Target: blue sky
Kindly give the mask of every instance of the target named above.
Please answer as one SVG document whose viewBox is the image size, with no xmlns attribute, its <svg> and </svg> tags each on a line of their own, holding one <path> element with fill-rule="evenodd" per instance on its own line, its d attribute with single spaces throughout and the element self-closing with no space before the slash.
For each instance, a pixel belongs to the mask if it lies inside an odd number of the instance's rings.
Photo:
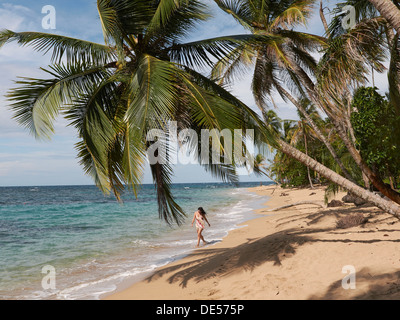
<svg viewBox="0 0 400 320">
<path fill-rule="evenodd" d="M 19 47 L 15 44 L 10 44 L 3 47 L 0 51 L 0 186 L 39 185 L 69 185 L 92 184 L 92 180 L 84 174 L 77 161 L 74 145 L 77 141 L 75 132 L 72 128 L 68 128 L 65 121 L 61 118 L 56 125 L 56 133 L 50 142 L 38 142 L 25 130 L 17 125 L 12 116 L 4 96 L 8 90 L 14 86 L 13 82 L 18 76 L 33 77 L 41 77 L 40 67 L 46 67 L 50 61 L 49 57 L 35 52 L 31 49 Z M 56 28 L 53 32 L 64 35 L 103 43 L 103 38 L 95 0 L 52 0 L 0 0 L 0 29 L 10 29 L 14 31 L 30 31 L 49 32 L 42 29 L 42 20 L 45 16 L 42 12 L 42 8 L 47 5 L 52 5 L 56 10 Z M 243 29 L 228 15 L 219 10 L 210 0 L 206 0 L 214 17 L 199 27 L 191 39 L 207 38 L 224 35 L 244 33 Z M 175 176 L 173 181 L 178 183 L 215 181 L 211 176 L 195 165 L 185 166 L 178 166 L 175 171 Z M 235 95 L 241 99 L 251 107 L 255 106 L 250 90 L 250 74 L 234 85 L 232 89 Z M 282 119 L 296 118 L 295 109 L 277 97 L 276 101 L 279 107 L 278 113 Z M 316 32 L 322 35 L 322 27 L 317 14 L 310 21 L 307 32 Z M 240 181 L 257 181 L 266 180 L 252 176 L 248 177 L 243 176 Z M 147 171 L 142 182 L 151 184 L 151 176 Z M 336 1 L 325 1 L 327 5 Z M 376 79 L 377 84 L 382 79 Z"/>
</svg>

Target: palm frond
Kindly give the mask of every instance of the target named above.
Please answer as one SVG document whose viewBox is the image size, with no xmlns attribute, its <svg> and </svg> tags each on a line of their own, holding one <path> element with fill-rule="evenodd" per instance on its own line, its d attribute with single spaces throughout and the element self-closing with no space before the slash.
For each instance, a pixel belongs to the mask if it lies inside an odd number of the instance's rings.
<svg viewBox="0 0 400 320">
<path fill-rule="evenodd" d="M 378 16 L 378 12 L 372 3 L 368 0 L 349 0 L 338 3 L 332 11 L 331 16 L 333 17 L 331 22 L 329 26 L 328 34 L 330 35 L 330 38 L 335 38 L 344 34 L 348 31 L 343 28 L 342 20 L 347 13 L 344 9 L 346 6 L 350 6 L 354 8 L 355 18 L 354 24 L 358 24 L 362 19 L 370 19 Z"/>
<path fill-rule="evenodd" d="M 100 80 L 108 75 L 107 71 L 101 66 L 91 66 L 79 63 L 65 65 L 61 64 L 51 66 L 49 70 L 41 69 L 51 75 L 53 79 L 43 79 L 23 78 L 15 83 L 19 86 L 10 90 L 7 95 L 8 100 L 13 103 L 9 106 L 14 113 L 14 117 L 20 124 L 28 129 L 37 139 L 48 138 L 54 133 L 54 128 L 53 124 L 56 118 L 66 105 L 70 103 L 74 97 L 84 91 L 87 86 L 95 82 Z"/>
<path fill-rule="evenodd" d="M 368 67 L 372 67 L 379 72 L 385 71 L 384 61 L 386 56 L 386 50 L 384 45 L 384 41 L 377 41 L 381 36 L 378 27 L 384 23 L 384 19 L 380 18 L 373 18 L 362 21 L 346 33 L 330 40 L 329 45 L 324 51 L 324 54 L 319 63 L 318 80 L 320 87 L 327 91 L 331 91 L 334 96 L 342 93 L 344 87 L 353 87 L 366 81 L 366 75 L 370 72 Z"/>
<path fill-rule="evenodd" d="M 191 77 L 190 79 L 202 88 L 219 99 L 215 104 L 225 108 L 227 108 L 225 114 L 232 119 L 239 119 L 240 123 L 235 123 L 227 124 L 226 128 L 248 130 L 246 129 L 254 130 L 254 138 L 256 146 L 260 148 L 263 143 L 267 142 L 272 145 L 276 142 L 275 136 L 264 125 L 258 114 L 230 92 L 223 86 L 217 84 L 212 80 L 197 72 L 189 68 L 185 68 L 185 70 Z M 231 112 L 235 112 L 237 115 L 230 117 Z"/>
<path fill-rule="evenodd" d="M 141 183 L 142 177 L 144 173 L 144 166 L 146 157 L 146 153 L 144 149 L 145 143 L 144 145 L 143 137 L 140 133 L 140 130 L 138 130 L 133 126 L 127 125 L 124 132 L 123 139 L 124 139 L 123 144 L 122 165 L 124 174 L 124 178 L 127 183 L 132 189 L 137 198 L 139 187 Z"/>
<path fill-rule="evenodd" d="M 109 62 L 115 57 L 115 53 L 107 46 L 95 43 L 89 41 L 81 40 L 64 36 L 38 32 L 15 32 L 8 30 L 2 30 L 0 33 L 0 48 L 7 43 L 15 41 L 22 46 L 31 46 L 36 51 L 46 54 L 52 52 L 51 61 L 59 64 L 63 58 L 66 58 L 68 63 L 71 64 L 77 62 L 105 64 Z"/>
<path fill-rule="evenodd" d="M 271 28 L 283 27 L 286 29 L 293 27 L 299 24 L 306 25 L 307 18 L 309 17 L 314 8 L 315 0 L 298 0 L 300 1 L 295 1 L 289 5 L 289 7 L 282 11 L 272 22 L 269 26 Z"/>
<path fill-rule="evenodd" d="M 224 11 L 232 16 L 245 28 L 252 31 L 252 22 L 254 16 L 250 6 L 248 5 L 248 1 L 244 0 L 215 0 L 218 6 Z"/>
<path fill-rule="evenodd" d="M 75 99 L 70 107 L 66 112 L 66 118 L 71 121 L 71 125 L 76 127 L 82 142 L 77 145 L 79 153 L 80 163 L 84 168 L 85 172 L 91 175 L 94 179 L 98 187 L 104 192 L 108 192 L 112 190 L 119 200 L 120 183 L 115 183 L 118 181 L 117 176 L 122 176 L 121 170 L 117 168 L 119 161 L 115 160 L 116 155 L 117 135 L 113 121 L 112 110 L 115 109 L 118 102 L 118 98 L 115 94 L 116 91 L 113 83 L 106 81 L 97 84 L 93 84 L 92 90 L 82 94 Z"/>
<path fill-rule="evenodd" d="M 199 23 L 206 20 L 210 17 L 207 6 L 201 2 L 196 0 L 162 0 L 155 3 L 154 13 L 146 31 L 145 41 L 149 43 L 155 39 L 162 39 L 163 41 L 167 41 L 171 44 L 178 41 L 184 37 Z"/>
<path fill-rule="evenodd" d="M 105 194 L 109 194 L 111 190 L 111 186 L 108 179 L 108 172 L 101 163 L 97 162 L 95 157 L 92 154 L 89 146 L 83 139 L 77 143 L 76 142 L 75 148 L 77 152 L 77 156 L 80 160 L 79 163 L 83 168 L 85 174 L 92 178 L 96 186 Z"/>
<path fill-rule="evenodd" d="M 171 63 L 161 60 L 149 55 L 143 55 L 139 61 L 139 65 L 130 83 L 130 91 L 129 104 L 126 116 L 130 123 L 134 124 L 143 131 L 154 129 L 165 129 L 169 120 L 173 120 L 176 109 L 176 102 L 178 98 L 176 81 L 177 73 L 176 75 L 177 68 Z"/>
<path fill-rule="evenodd" d="M 60 111 L 63 101 L 58 100 L 56 95 L 51 95 L 51 99 L 48 99 L 49 95 L 49 92 L 56 92 L 52 90 L 57 84 L 56 79 L 41 79 L 23 78 L 15 83 L 20 87 L 10 90 L 7 96 L 11 103 L 10 108 L 13 113 L 13 117 L 19 124 L 28 129 L 30 133 L 38 139 L 49 139 L 54 132 L 54 122 Z"/>
<path fill-rule="evenodd" d="M 315 51 L 327 46 L 328 40 L 324 37 L 299 31 L 287 30 L 280 29 L 273 32 L 278 37 L 284 38 L 288 42 L 292 45 L 294 45 L 302 50 L 310 52 Z"/>
<path fill-rule="evenodd" d="M 124 55 L 125 51 L 124 44 L 125 40 L 128 44 L 128 48 L 135 46 L 135 38 L 131 39 L 128 32 L 125 29 L 128 28 L 127 21 L 134 21 L 135 29 L 130 31 L 136 39 L 145 27 L 146 23 L 140 13 L 142 13 L 143 1 L 140 1 L 136 12 L 134 9 L 134 5 L 139 1 L 115 0 L 97 0 L 97 6 L 105 42 L 109 46 L 115 46 L 118 60 L 121 64 L 124 60 Z M 125 24 L 121 21 L 125 18 Z"/>
<path fill-rule="evenodd" d="M 166 164 L 158 164 L 151 165 L 151 170 L 154 182 L 156 189 L 158 204 L 159 217 L 165 221 L 170 225 L 174 222 L 180 225 L 182 224 L 186 215 L 184 211 L 175 200 L 172 193 L 171 188 L 172 181 L 171 179 L 172 173 L 172 169 L 170 165 Z"/>
<path fill-rule="evenodd" d="M 242 48 L 247 45 L 264 45 L 276 39 L 276 37 L 269 35 L 260 35 L 245 34 L 240 35 L 220 37 L 182 44 L 178 44 L 174 45 L 168 49 L 168 53 L 172 60 L 173 61 L 191 68 L 196 67 L 213 67 L 213 64 L 217 61 L 223 60 L 234 50 L 240 47 Z"/>
<path fill-rule="evenodd" d="M 200 164 L 202 168 L 214 178 L 224 182 L 229 183 L 236 185 L 238 185 L 239 181 L 239 177 L 237 173 L 237 171 L 234 165 L 230 164 L 225 164 L 222 162 L 219 164 L 214 164 L 210 162 L 210 163 L 207 164 L 203 163 Z"/>
<path fill-rule="evenodd" d="M 255 56 L 254 49 L 246 45 L 244 45 L 234 49 L 225 56 L 224 59 L 219 60 L 214 66 L 211 73 L 211 78 L 215 80 L 220 84 L 233 82 L 232 81 L 240 78 L 254 63 L 254 58 Z"/>
</svg>

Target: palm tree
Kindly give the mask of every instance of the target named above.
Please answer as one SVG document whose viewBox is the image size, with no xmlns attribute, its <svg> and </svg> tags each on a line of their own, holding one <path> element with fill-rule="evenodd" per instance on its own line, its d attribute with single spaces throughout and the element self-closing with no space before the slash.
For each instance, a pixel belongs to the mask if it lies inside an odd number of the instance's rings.
<svg viewBox="0 0 400 320">
<path fill-rule="evenodd" d="M 164 137 L 153 137 L 169 151 L 167 126 L 173 121 L 178 123 L 178 129 L 191 128 L 200 133 L 200 129 L 219 129 L 258 128 L 263 125 L 255 113 L 228 92 L 195 70 L 196 66 L 210 65 L 213 59 L 219 59 L 236 47 L 250 39 L 248 35 L 233 37 L 223 37 L 188 43 L 182 41 L 191 29 L 198 23 L 208 18 L 205 5 L 195 0 L 98 0 L 97 5 L 104 36 L 105 45 L 58 35 L 34 32 L 15 32 L 7 30 L 0 31 L 0 47 L 9 42 L 15 41 L 22 46 L 30 46 L 38 52 L 52 52 L 51 66 L 43 70 L 48 75 L 45 79 L 24 78 L 16 82 L 18 86 L 10 91 L 8 96 L 15 119 L 37 138 L 50 138 L 54 131 L 54 122 L 57 116 L 62 115 L 76 128 L 80 139 L 76 147 L 84 171 L 93 178 L 97 186 L 105 193 L 113 192 L 118 200 L 127 184 L 137 194 L 147 160 L 151 132 L 156 129 L 167 133 Z M 174 222 L 180 225 L 185 214 L 172 195 L 171 186 L 172 166 L 169 162 L 169 154 L 158 151 L 153 154 L 159 161 L 150 164 L 152 174 L 157 193 L 160 217 L 170 224 Z M 238 182 L 234 163 L 227 165 L 214 165 L 200 162 L 205 169 L 225 181 Z M 193 153 L 197 147 L 192 143 L 188 143 Z M 269 129 L 264 128 L 263 136 Z M 273 139 L 272 133 L 267 139 Z"/>
<path fill-rule="evenodd" d="M 268 167 L 271 174 L 276 176 L 278 181 L 282 184 L 289 182 L 289 180 L 286 174 L 287 172 L 287 168 L 290 167 L 290 162 L 291 158 L 287 154 L 280 152 L 277 147 L 277 151 L 274 157 L 273 161 L 269 167 Z M 296 126 L 296 121 L 292 120 L 284 120 L 280 123 L 282 123 L 282 128 L 280 134 L 280 139 L 288 143 L 292 142 L 292 135 L 295 130 Z"/>
<path fill-rule="evenodd" d="M 274 35 L 277 41 L 261 46 L 244 46 L 229 53 L 215 69 L 218 74 L 223 74 L 225 78 L 230 77 L 255 60 L 255 71 L 252 85 L 256 100 L 263 101 L 270 93 L 271 88 L 275 87 L 284 99 L 290 97 L 279 83 L 282 78 L 301 94 L 304 94 L 330 118 L 336 130 L 348 149 L 355 162 L 377 189 L 394 201 L 400 204 L 400 194 L 388 186 L 368 166 L 362 158 L 349 138 L 346 126 L 349 122 L 343 116 L 342 109 L 337 107 L 338 102 L 337 95 L 341 95 L 342 91 L 328 90 L 328 96 L 318 82 L 316 84 L 307 71 L 313 73 L 317 72 L 317 66 L 309 51 L 318 46 L 323 46 L 328 53 L 333 47 L 334 42 L 325 40 L 319 37 L 287 29 L 289 25 L 293 26 L 305 20 L 307 14 L 310 10 L 314 1 L 285 1 L 277 3 L 271 2 L 242 0 L 234 2 L 225 0 L 215 0 L 223 10 L 231 14 L 244 26 L 256 34 Z M 363 76 L 363 60 L 370 61 L 377 66 L 382 66 L 379 61 L 382 57 L 375 35 L 380 32 L 374 28 L 365 28 L 364 23 L 357 28 L 352 29 L 344 37 L 353 44 L 349 47 L 355 52 L 349 65 L 345 59 L 338 60 L 346 66 L 338 69 L 342 71 L 351 66 L 355 66 L 354 70 L 359 72 L 348 72 L 358 80 Z M 353 82 L 349 75 L 343 78 L 339 76 L 333 77 L 331 71 L 336 69 L 328 63 L 321 63 L 330 74 L 326 81 L 328 87 L 330 82 L 348 81 Z M 327 140 L 320 134 L 319 136 L 340 166 L 346 177 L 351 181 L 352 178 Z M 290 99 L 303 114 L 317 133 L 318 127 L 312 124 L 312 119 L 307 118 L 307 113 L 296 104 L 294 99 Z M 277 68 L 280 72 L 280 77 L 275 76 Z M 358 59 L 361 63 L 353 63 Z M 335 64 L 337 59 L 331 59 Z"/>
<path fill-rule="evenodd" d="M 278 116 L 276 112 L 272 110 L 267 110 L 263 109 L 262 111 L 263 117 L 264 122 L 265 122 L 272 132 L 278 133 L 281 131 L 282 127 L 282 121 Z"/>
<path fill-rule="evenodd" d="M 385 185 L 382 180 L 376 177 L 360 156 L 348 137 L 345 127 L 345 122 L 333 112 L 338 110 L 335 105 L 336 101 L 328 101 L 318 85 L 306 71 L 316 74 L 317 68 L 316 63 L 309 52 L 318 45 L 328 49 L 331 43 L 320 37 L 294 31 L 290 28 L 301 22 L 305 21 L 306 16 L 310 11 L 314 1 L 288 1 L 272 2 L 243 0 L 239 1 L 214 0 L 220 7 L 235 18 L 240 24 L 255 34 L 274 35 L 276 41 L 262 46 L 252 46 L 244 45 L 231 51 L 214 69 L 214 77 L 221 76 L 222 80 L 232 78 L 253 63 L 255 63 L 255 71 L 252 86 L 256 99 L 259 103 L 267 100 L 273 87 L 285 98 L 289 99 L 289 95 L 282 91 L 283 86 L 279 84 L 282 80 L 294 89 L 298 90 L 300 96 L 306 94 L 310 101 L 322 109 L 330 119 L 338 134 L 344 142 L 355 162 L 377 188 L 385 195 L 394 201 L 400 204 L 400 198 L 399 194 Z M 277 148 L 290 157 L 298 160 L 318 173 L 345 188 L 365 198 L 374 199 L 374 203 L 382 207 L 382 200 L 375 197 L 348 179 L 344 178 L 330 170 L 280 139 Z M 398 206 L 386 201 L 387 208 L 393 213 L 398 214 Z M 310 124 L 313 124 L 303 111 L 299 108 Z M 298 104 L 294 103 L 297 99 L 291 100 L 297 108 Z M 362 33 L 363 29 L 354 31 Z M 373 37 L 368 35 L 371 42 Z M 355 35 L 353 40 L 359 39 Z M 279 76 L 275 75 L 279 69 Z M 342 79 L 338 77 L 332 81 Z M 333 156 L 337 162 L 338 157 Z M 360 44 L 367 45 L 361 41 Z"/>
<path fill-rule="evenodd" d="M 355 145 L 350 138 L 352 129 L 349 119 L 350 115 L 341 98 L 347 94 L 353 89 L 366 81 L 366 75 L 371 67 L 380 72 L 384 70 L 383 62 L 385 58 L 385 44 L 393 43 L 393 36 L 388 31 L 386 19 L 375 16 L 373 8 L 365 1 L 358 1 L 350 0 L 338 5 L 337 11 L 346 4 L 354 4 L 359 6 L 359 15 L 356 20 L 357 24 L 351 30 L 344 30 L 339 26 L 338 19 L 334 19 L 330 28 L 329 46 L 326 47 L 318 69 L 317 79 L 318 83 L 309 87 L 309 97 L 318 98 L 312 101 L 319 105 L 329 117 L 334 125 L 336 130 L 355 162 L 369 181 L 386 196 L 397 203 L 400 203 L 400 194 L 382 181 L 382 178 L 371 169 L 362 158 Z M 392 67 L 389 73 L 393 78 L 393 73 L 398 71 L 398 65 L 392 62 Z M 394 81 L 391 88 L 397 90 L 393 87 L 399 82 Z M 387 36 L 387 41 L 383 40 L 383 35 Z M 397 59 L 392 56 L 392 61 Z M 395 46 L 399 45 L 396 40 Z"/>
<path fill-rule="evenodd" d="M 349 62 L 354 63 L 354 59 L 351 58 L 351 53 L 359 51 L 350 40 L 351 38 L 357 40 L 356 44 L 365 44 L 364 52 L 369 53 L 371 48 L 376 52 L 383 51 L 378 47 L 383 46 L 386 52 L 390 52 L 390 63 L 388 71 L 388 79 L 390 98 L 393 106 L 398 114 L 400 114 L 400 84 L 399 80 L 400 70 L 400 52 L 399 33 L 394 34 L 394 30 L 386 18 L 381 16 L 380 13 L 369 0 L 348 0 L 337 5 L 337 7 L 333 10 L 334 18 L 329 29 L 328 34 L 337 41 L 341 41 L 339 36 L 345 34 L 341 23 L 343 7 L 349 5 L 354 7 L 356 14 L 355 21 L 361 29 L 370 33 L 372 36 L 373 41 L 365 41 L 365 35 L 361 37 L 350 33 L 347 38 L 342 39 L 342 43 L 348 42 L 349 55 L 343 56 Z M 365 60 L 370 61 L 370 67 L 373 73 L 378 66 L 378 72 L 382 70 L 382 67 L 376 63 L 382 60 L 379 55 L 375 57 L 367 56 L 363 59 L 357 59 L 360 67 L 360 61 Z M 366 72 L 362 71 L 351 72 L 352 68 L 347 68 L 352 65 L 350 63 L 346 69 L 345 77 L 357 78 Z M 395 6 L 400 7 L 397 1 Z M 379 31 L 375 33 L 372 29 Z M 384 58 L 387 58 L 385 54 Z"/>
<path fill-rule="evenodd" d="M 397 32 L 398 33 L 400 33 L 400 18 L 399 1 L 385 0 L 369 0 L 370 4 L 371 2 L 381 14 L 390 24 Z"/>
<path fill-rule="evenodd" d="M 342 176 L 301 152 L 290 144 L 280 139 L 279 144 L 279 150 L 290 157 L 297 160 L 334 183 L 349 191 L 358 197 L 372 203 L 384 211 L 400 219 L 400 207 L 392 201 L 389 201 L 374 193 L 367 190 L 344 178 Z"/>
<path fill-rule="evenodd" d="M 280 119 L 275 111 L 263 109 L 262 111 L 263 119 L 270 131 L 275 133 L 275 134 L 279 135 L 282 129 L 282 120 Z M 254 170 L 255 174 L 260 175 L 264 175 L 277 184 L 280 183 L 272 177 L 273 175 L 267 164 L 266 157 L 262 154 L 257 154 L 254 160 Z M 267 145 L 269 151 L 273 151 L 271 147 Z"/>
<path fill-rule="evenodd" d="M 278 185 L 280 184 L 277 180 L 273 178 L 273 175 L 267 163 L 267 161 L 264 155 L 258 153 L 254 159 L 254 170 L 255 174 L 260 175 L 264 175 L 272 181 L 276 183 Z"/>
<path fill-rule="evenodd" d="M 306 120 L 302 113 L 298 109 L 298 115 L 300 119 L 297 124 L 293 129 L 291 140 L 291 144 L 295 146 L 300 141 L 298 140 L 303 139 L 305 151 L 305 154 L 308 156 L 309 155 L 308 150 L 308 138 L 318 138 L 316 133 Z M 313 121 L 315 123 L 321 122 L 321 118 L 316 109 L 310 102 L 310 101 L 306 99 L 301 99 L 303 100 L 298 103 L 302 104 L 305 111 Z M 307 167 L 307 173 L 309 182 L 312 189 L 314 189 L 311 176 L 310 169 L 311 168 Z"/>
<path fill-rule="evenodd" d="M 324 38 L 290 29 L 299 24 L 304 24 L 313 7 L 315 0 L 295 0 L 276 2 L 252 1 L 244 0 L 240 1 L 214 0 L 222 9 L 233 16 L 239 23 L 256 35 L 262 35 L 272 37 L 277 40 L 255 46 L 246 44 L 231 51 L 228 56 L 218 62 L 213 70 L 213 76 L 221 82 L 228 81 L 237 76 L 244 70 L 253 64 L 254 70 L 252 86 L 253 94 L 258 105 L 263 110 L 267 104 L 274 88 L 285 101 L 289 101 L 298 109 L 308 122 L 318 137 L 325 145 L 347 178 L 352 180 L 352 176 L 348 172 L 329 141 L 310 117 L 294 95 L 301 97 L 305 95 L 304 87 L 310 87 L 311 80 L 307 75 L 306 71 L 315 72 L 318 64 L 309 52 L 327 43 Z M 285 86 L 290 88 L 294 94 L 285 89 Z"/>
</svg>

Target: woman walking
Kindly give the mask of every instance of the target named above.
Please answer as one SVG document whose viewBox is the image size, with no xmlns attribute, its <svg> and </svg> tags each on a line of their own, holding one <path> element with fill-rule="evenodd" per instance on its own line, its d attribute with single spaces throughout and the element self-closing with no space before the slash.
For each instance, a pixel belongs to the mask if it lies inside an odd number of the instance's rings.
<svg viewBox="0 0 400 320">
<path fill-rule="evenodd" d="M 194 213 L 194 215 L 191 226 L 192 224 L 192 227 L 195 221 L 196 223 L 196 228 L 198 237 L 198 241 L 196 247 L 199 247 L 200 243 L 200 239 L 201 240 L 205 243 L 203 244 L 207 244 L 207 242 L 205 241 L 203 236 L 202 233 L 205 228 L 205 223 L 206 221 L 210 228 L 210 226 L 211 226 L 206 217 L 206 213 L 202 207 L 199 207 L 197 211 Z"/>
</svg>

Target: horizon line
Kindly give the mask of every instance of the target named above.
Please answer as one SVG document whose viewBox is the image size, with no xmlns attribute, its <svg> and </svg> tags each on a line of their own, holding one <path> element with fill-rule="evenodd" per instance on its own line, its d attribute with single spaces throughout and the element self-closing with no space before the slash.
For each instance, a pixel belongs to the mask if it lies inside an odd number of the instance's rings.
<svg viewBox="0 0 400 320">
<path fill-rule="evenodd" d="M 59 185 L 7 185 L 9 186 L 5 185 L 4 186 L 0 185 L 0 188 L 10 188 L 37 187 L 68 187 L 89 186 L 98 187 L 94 184 L 61 184 Z M 171 183 L 171 185 L 175 185 L 196 184 L 230 184 L 234 185 L 236 183 L 230 182 L 223 182 L 213 181 L 215 182 L 209 181 L 211 182 L 181 182 Z M 238 184 L 245 183 L 276 183 L 270 180 L 268 181 L 242 181 L 238 182 Z M 143 186 L 147 186 L 148 185 L 153 187 L 154 183 L 144 183 L 139 185 Z"/>
</svg>

